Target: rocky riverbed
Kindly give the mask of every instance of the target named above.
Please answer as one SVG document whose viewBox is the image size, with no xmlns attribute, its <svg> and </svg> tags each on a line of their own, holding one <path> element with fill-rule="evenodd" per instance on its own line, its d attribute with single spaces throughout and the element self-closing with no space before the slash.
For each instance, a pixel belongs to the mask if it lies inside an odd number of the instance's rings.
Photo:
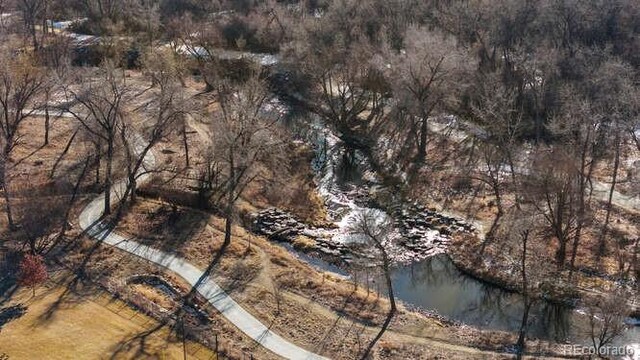
<svg viewBox="0 0 640 360">
<path fill-rule="evenodd" d="M 304 223 L 291 213 L 275 208 L 269 208 L 254 214 L 253 223 L 254 231 L 276 241 L 295 244 L 300 241 L 300 236 L 312 240 L 312 244 L 299 249 L 310 253 L 314 253 L 335 264 L 351 263 L 355 257 L 367 259 L 376 257 L 368 245 L 351 236 L 347 228 L 350 222 L 348 218 L 333 227 L 316 227 Z M 434 209 L 429 209 L 417 203 L 403 205 L 397 205 L 390 215 L 397 235 L 390 251 L 396 263 L 410 263 L 422 260 L 428 257 L 445 252 L 452 236 L 458 232 L 473 233 L 475 228 L 462 220 L 439 213 Z"/>
<path fill-rule="evenodd" d="M 475 233 L 474 226 L 460 219 L 446 215 L 417 203 L 391 195 L 389 201 L 380 201 L 378 195 L 382 193 L 395 193 L 386 187 L 372 166 L 367 156 L 357 150 L 349 151 L 341 139 L 319 120 L 311 124 L 305 141 L 312 145 L 316 154 L 311 164 L 316 174 L 317 189 L 323 200 L 328 213 L 328 220 L 333 226 L 317 227 L 304 223 L 293 214 L 274 208 L 265 209 L 253 215 L 253 230 L 274 240 L 290 243 L 299 250 L 315 254 L 336 265 L 357 262 L 369 266 L 377 255 L 363 235 L 354 233 L 354 228 L 366 212 L 382 222 L 391 224 L 392 230 L 385 238 L 388 253 L 397 264 L 409 264 L 445 252 L 453 236 L 458 233 Z"/>
</svg>

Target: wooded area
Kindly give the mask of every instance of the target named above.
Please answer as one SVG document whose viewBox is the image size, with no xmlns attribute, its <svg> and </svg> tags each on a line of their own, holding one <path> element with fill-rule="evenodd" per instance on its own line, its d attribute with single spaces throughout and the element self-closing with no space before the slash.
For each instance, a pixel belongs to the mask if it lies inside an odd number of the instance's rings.
<svg viewBox="0 0 640 360">
<path fill-rule="evenodd" d="M 217 272 L 226 251 L 236 254 L 238 226 L 317 255 L 348 273 L 355 289 L 365 285 L 369 296 L 370 266 L 382 275 L 377 291 L 390 299 L 375 314 L 381 332 L 368 335 L 347 358 L 407 358 L 409 349 L 384 356 L 385 330 L 408 309 L 397 307 L 392 274 L 408 262 L 399 258 L 427 259 L 436 245 L 427 242 L 428 252 L 409 247 L 422 233 L 442 235 L 446 255 L 465 274 L 522 295 L 523 313 L 513 343 L 517 357 L 525 355 L 532 305 L 549 301 L 588 310 L 591 343 L 596 350 L 612 344 L 628 329 L 621 324 L 640 315 L 640 3 L 633 0 L 287 0 L 0 0 L 0 190 L 2 194 L 1 246 L 26 255 L 23 267 L 37 268 L 37 276 L 22 275 L 22 284 L 33 286 L 45 280 L 40 259 L 70 259 L 74 251 L 88 254 L 76 270 L 92 262 L 85 229 L 79 229 L 76 218 L 93 198 L 100 196 L 101 220 L 113 229 L 129 225 L 150 200 L 162 203 L 170 228 L 192 212 L 224 220 L 220 248 L 207 250 L 206 276 Z M 240 261 L 245 275 L 253 270 L 245 264 L 254 252 L 250 238 Z M 273 280 L 272 292 L 279 311 L 284 277 Z M 431 213 L 415 221 L 406 214 L 417 207 Z M 286 214 L 260 220 L 265 210 L 276 208 Z M 336 240 L 336 230 L 343 237 L 356 236 L 359 241 Z M 332 159 L 341 163 L 332 171 L 325 170 Z M 180 254 L 178 245 L 162 249 Z M 416 230 L 425 217 L 427 230 Z M 366 271 L 366 285 L 357 279 Z"/>
</svg>

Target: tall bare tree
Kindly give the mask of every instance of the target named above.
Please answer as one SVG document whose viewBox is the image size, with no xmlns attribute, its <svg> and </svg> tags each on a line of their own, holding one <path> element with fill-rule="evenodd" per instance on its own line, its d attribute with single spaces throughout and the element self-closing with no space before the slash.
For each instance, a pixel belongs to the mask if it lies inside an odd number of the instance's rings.
<svg viewBox="0 0 640 360">
<path fill-rule="evenodd" d="M 550 133 L 557 138 L 559 145 L 572 153 L 571 157 L 575 163 L 574 167 L 578 173 L 576 195 L 576 223 L 572 246 L 569 279 L 573 276 L 574 267 L 584 227 L 589 223 L 590 217 L 588 213 L 593 173 L 595 166 L 602 157 L 597 147 L 601 146 L 597 140 L 599 131 L 602 127 L 603 117 L 595 112 L 587 98 L 576 96 L 577 90 L 573 88 L 568 88 L 563 90 L 565 104 L 561 113 L 550 120 L 549 127 Z"/>
<path fill-rule="evenodd" d="M 144 53 L 142 59 L 142 66 L 145 72 L 151 79 L 151 86 L 158 86 L 163 91 L 167 91 L 162 89 L 168 86 L 173 91 L 177 91 L 174 86 L 175 81 L 179 81 L 181 85 L 185 85 L 184 80 L 184 76 L 186 72 L 186 67 L 180 56 L 173 51 L 169 51 L 162 49 L 153 49 Z M 185 156 L 185 164 L 187 168 L 190 167 L 190 151 L 187 133 L 188 123 L 188 116 L 181 116 L 178 124 Z"/>
<path fill-rule="evenodd" d="M 576 166 L 573 151 L 562 147 L 551 149 L 539 149 L 526 180 L 528 184 L 525 195 L 536 207 L 541 215 L 545 218 L 550 234 L 558 243 L 555 259 L 558 269 L 562 269 L 565 265 L 567 254 L 567 246 L 575 233 L 577 226 L 579 197 L 585 196 L 580 193 L 580 183 L 582 175 Z"/>
<path fill-rule="evenodd" d="M 120 75 L 111 64 L 107 64 L 99 70 L 98 76 L 90 79 L 82 78 L 80 90 L 69 90 L 72 97 L 71 105 L 78 104 L 79 110 L 72 106 L 66 106 L 65 110 L 71 113 L 78 120 L 89 135 L 94 138 L 97 145 L 106 147 L 106 166 L 104 186 L 104 215 L 109 215 L 111 211 L 111 193 L 114 159 L 118 137 L 122 128 L 124 119 L 124 104 L 127 100 L 128 89 Z M 103 150 L 98 149 L 98 155 Z"/>
<path fill-rule="evenodd" d="M 605 245 L 613 204 L 615 189 L 619 181 L 618 177 L 620 168 L 622 150 L 629 129 L 637 126 L 640 112 L 640 102 L 637 97 L 639 93 L 637 83 L 633 76 L 634 72 L 633 68 L 624 62 L 615 59 L 602 63 L 592 80 L 592 90 L 595 94 L 594 105 L 603 118 L 602 125 L 606 130 L 606 140 L 612 150 L 613 164 L 611 183 L 608 194 L 605 219 L 600 233 L 599 250 L 600 255 L 605 253 Z"/>
<path fill-rule="evenodd" d="M 129 196 L 133 203 L 136 199 L 137 179 L 142 173 L 156 170 L 145 168 L 145 161 L 148 154 L 157 144 L 179 128 L 180 122 L 184 120 L 185 113 L 184 108 L 184 102 L 175 78 L 163 78 L 158 81 L 159 87 L 151 99 L 142 110 L 142 114 L 138 115 L 130 114 L 120 128 L 121 139 L 124 144 L 128 185 L 123 198 Z M 139 119 L 138 124 L 133 123 L 135 119 Z"/>
<path fill-rule="evenodd" d="M 375 56 L 374 47 L 362 36 L 362 42 L 348 42 L 339 37 L 332 43 L 320 43 L 316 47 L 309 42 L 322 30 L 314 29 L 302 34 L 287 50 L 288 61 L 293 62 L 310 82 L 312 87 L 310 96 L 303 100 L 311 110 L 320 115 L 325 121 L 327 125 L 333 128 L 349 150 L 360 150 L 368 153 L 375 145 L 377 136 L 383 131 L 385 122 L 385 106 L 390 94 L 390 88 Z"/>
<path fill-rule="evenodd" d="M 35 66 L 32 59 L 26 55 L 21 55 L 13 57 L 9 55 L 0 56 L 0 181 L 0 186 L 3 190 L 8 224 L 11 229 L 15 228 L 11 207 L 9 181 L 8 175 L 11 152 L 20 141 L 20 126 L 26 118 L 30 116 L 38 106 L 38 97 L 43 90 L 46 79 L 43 71 Z"/>
<path fill-rule="evenodd" d="M 454 38 L 442 33 L 433 32 L 423 27 L 412 27 L 407 32 L 404 40 L 405 48 L 398 53 L 392 54 L 389 58 L 389 70 L 394 90 L 394 95 L 399 106 L 407 108 L 412 117 L 409 127 L 410 140 L 416 144 L 416 158 L 417 162 L 424 162 L 426 155 L 429 128 L 428 122 L 435 111 L 442 111 L 454 108 L 459 99 L 462 90 L 474 66 L 473 60 L 461 46 L 457 44 Z"/>
<path fill-rule="evenodd" d="M 218 86 L 217 92 L 220 109 L 214 112 L 212 124 L 213 143 L 209 151 L 211 155 L 209 159 L 218 162 L 222 180 L 222 191 L 217 194 L 210 194 L 216 204 L 220 205 L 225 215 L 225 236 L 224 243 L 229 245 L 231 238 L 234 205 L 247 186 L 257 179 L 264 175 L 264 169 L 269 168 L 274 172 L 285 162 L 280 161 L 284 143 L 281 138 L 278 121 L 281 115 L 269 103 L 272 97 L 263 81 L 252 77 L 246 84 L 235 86 L 225 81 L 221 82 Z"/>
<path fill-rule="evenodd" d="M 37 50 L 41 46 L 37 33 L 37 26 L 42 25 L 44 31 L 46 25 L 44 21 L 46 17 L 46 12 L 48 0 L 19 0 L 17 4 L 22 16 L 24 26 L 31 39 L 33 48 Z"/>
<path fill-rule="evenodd" d="M 484 132 L 481 137 L 476 139 L 479 149 L 480 159 L 479 163 L 480 169 L 479 174 L 476 178 L 490 187 L 495 197 L 497 212 L 492 225 L 488 232 L 486 237 L 491 238 L 496 230 L 500 220 L 506 211 L 503 199 L 503 192 L 510 188 L 515 195 L 515 205 L 519 207 L 519 176 L 516 161 L 518 154 L 519 139 L 523 130 L 523 117 L 516 104 L 516 94 L 503 86 L 493 75 L 485 75 L 479 91 L 477 103 L 472 106 L 472 113 L 476 122 L 481 125 Z"/>
<path fill-rule="evenodd" d="M 351 231 L 358 236 L 363 237 L 366 242 L 376 250 L 380 261 L 390 305 L 390 308 L 380 330 L 368 345 L 361 357 L 362 360 L 368 359 L 371 352 L 377 343 L 386 331 L 397 311 L 397 308 L 391 275 L 392 261 L 390 248 L 394 247 L 393 242 L 397 240 L 397 234 L 394 229 L 391 221 L 387 218 L 382 218 L 378 213 L 371 211 L 365 211 L 360 214 Z"/>
</svg>

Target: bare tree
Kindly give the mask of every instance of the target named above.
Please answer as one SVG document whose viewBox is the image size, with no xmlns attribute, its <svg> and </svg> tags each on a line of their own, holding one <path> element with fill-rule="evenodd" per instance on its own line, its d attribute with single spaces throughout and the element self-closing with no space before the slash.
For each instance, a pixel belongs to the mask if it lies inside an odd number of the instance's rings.
<svg viewBox="0 0 640 360">
<path fill-rule="evenodd" d="M 480 170 L 476 179 L 488 185 L 491 189 L 495 198 L 497 210 L 496 216 L 490 229 L 487 233 L 488 239 L 493 236 L 505 211 L 503 196 L 505 189 L 510 188 L 515 196 L 516 206 L 519 206 L 518 171 L 516 163 L 518 144 L 518 140 L 522 133 L 523 124 L 522 113 L 517 110 L 516 95 L 511 91 L 500 84 L 494 76 L 486 75 L 483 80 L 479 94 L 477 104 L 472 106 L 472 112 L 477 123 L 481 125 L 484 132 L 481 137 L 476 139 L 476 143 L 479 143 L 480 157 Z"/>
<path fill-rule="evenodd" d="M 605 242 L 611 215 L 614 192 L 619 180 L 618 175 L 620 167 L 620 158 L 625 136 L 627 129 L 632 128 L 637 124 L 637 120 L 640 113 L 640 101 L 638 101 L 638 92 L 637 85 L 631 75 L 633 71 L 629 64 L 616 60 L 610 60 L 601 65 L 592 81 L 593 90 L 596 95 L 594 105 L 603 117 L 602 125 L 607 131 L 606 138 L 610 149 L 613 149 L 613 166 L 611 178 L 611 184 L 608 194 L 605 219 L 603 223 L 599 241 L 599 255 L 605 254 Z"/>
<path fill-rule="evenodd" d="M 104 188 L 104 215 L 111 214 L 111 193 L 113 170 L 113 164 L 118 136 L 122 128 L 124 115 L 123 108 L 128 93 L 128 89 L 111 64 L 101 67 L 99 77 L 88 80 L 84 78 L 79 91 L 70 90 L 74 103 L 80 104 L 80 110 L 75 110 L 72 106 L 68 106 L 64 109 L 71 113 L 82 125 L 89 135 L 95 139 L 98 147 L 106 146 L 106 168 Z M 101 154 L 101 148 L 96 152 Z M 98 161 L 98 170 L 100 165 Z"/>
<path fill-rule="evenodd" d="M 363 38 L 361 43 L 346 43 L 321 44 L 322 48 L 313 48 L 309 42 L 314 35 L 309 33 L 296 40 L 287 52 L 289 61 L 295 62 L 300 70 L 312 83 L 312 96 L 303 100 L 312 111 L 322 116 L 326 123 L 333 128 L 349 150 L 359 150 L 369 153 L 375 145 L 377 136 L 384 130 L 386 100 L 390 94 L 390 89 L 379 64 L 379 57 L 375 57 L 374 48 Z"/>
<path fill-rule="evenodd" d="M 573 153 L 565 148 L 558 147 L 550 150 L 540 150 L 534 160 L 530 173 L 527 178 L 528 186 L 525 196 L 531 201 L 545 218 L 551 234 L 558 241 L 558 247 L 556 253 L 556 264 L 559 269 L 564 267 L 567 254 L 567 246 L 571 238 L 575 234 L 578 214 L 578 199 L 584 195 L 579 193 L 580 189 L 579 183 L 582 175 L 578 171 Z"/>
<path fill-rule="evenodd" d="M 596 351 L 596 354 L 601 354 L 601 349 L 610 344 L 626 330 L 625 318 L 627 315 L 626 311 L 627 307 L 626 300 L 628 295 L 621 291 L 610 294 L 603 295 L 596 299 L 590 301 L 587 307 L 589 318 L 589 323 L 588 334 Z"/>
<path fill-rule="evenodd" d="M 512 283 L 519 288 L 522 297 L 523 307 L 516 345 L 517 357 L 521 359 L 525 351 L 527 335 L 530 321 L 531 309 L 542 295 L 541 283 L 551 280 L 550 273 L 554 270 L 549 268 L 545 261 L 539 259 L 546 257 L 547 249 L 547 244 L 542 241 L 545 233 L 540 231 L 543 217 L 539 215 L 536 208 L 525 203 L 520 208 L 511 208 L 505 215 L 504 225 L 499 227 L 495 241 L 500 242 L 500 254 L 506 258 L 510 267 L 510 272 L 513 276 Z"/>
<path fill-rule="evenodd" d="M 178 19 L 174 20 L 171 24 L 171 29 L 170 34 L 173 40 L 171 44 L 176 55 L 185 56 L 192 62 L 193 62 L 206 86 L 205 92 L 213 91 L 216 87 L 216 82 L 220 79 L 221 73 L 221 67 L 217 52 L 222 46 L 222 39 L 218 29 L 208 23 L 196 21 L 191 17 L 186 15 Z"/>
<path fill-rule="evenodd" d="M 225 215 L 225 244 L 230 244 L 233 218 L 233 209 L 236 202 L 247 186 L 257 179 L 264 175 L 264 167 L 269 168 L 274 172 L 285 162 L 280 161 L 284 143 L 279 132 L 278 121 L 280 116 L 276 109 L 269 110 L 271 96 L 263 82 L 256 78 L 252 78 L 246 84 L 239 86 L 234 86 L 225 81 L 220 83 L 217 90 L 220 109 L 214 113 L 212 123 L 213 143 L 209 151 L 211 155 L 209 159 L 216 161 L 219 165 L 222 179 L 222 191 L 218 194 L 211 194 L 210 198 L 215 196 L 214 202 L 221 206 Z"/>
<path fill-rule="evenodd" d="M 370 341 L 361 358 L 364 360 L 368 358 L 375 345 L 384 334 L 391 322 L 397 310 L 391 275 L 392 262 L 390 249 L 394 246 L 393 242 L 397 240 L 397 235 L 389 218 L 381 217 L 379 213 L 372 211 L 363 211 L 359 216 L 351 231 L 362 238 L 377 251 L 386 285 L 390 304 L 390 308 L 378 334 Z"/>
<path fill-rule="evenodd" d="M 33 48 L 37 50 L 41 45 L 38 39 L 36 27 L 46 18 L 45 14 L 47 6 L 47 0 L 19 0 L 17 3 L 18 7 L 21 12 L 25 28 L 31 38 Z"/>
<path fill-rule="evenodd" d="M 159 79 L 159 90 L 146 105 L 138 125 L 133 123 L 136 118 L 133 114 L 129 114 L 126 121 L 122 125 L 120 129 L 121 140 L 125 146 L 125 154 L 128 183 L 123 199 L 129 196 L 133 203 L 136 198 L 137 178 L 142 174 L 141 170 L 147 172 L 155 169 L 144 169 L 146 156 L 160 141 L 164 139 L 177 129 L 180 121 L 184 121 L 184 104 L 175 78 L 162 78 Z"/>
<path fill-rule="evenodd" d="M 525 349 L 525 342 L 528 324 L 530 310 L 533 303 L 529 291 L 529 281 L 527 275 L 527 254 L 530 231 L 529 229 L 523 229 L 520 235 L 522 244 L 521 263 L 522 284 L 524 303 L 524 308 L 516 346 L 517 348 L 517 359 L 521 359 Z"/>
<path fill-rule="evenodd" d="M 602 117 L 593 111 L 592 104 L 585 98 L 576 97 L 576 89 L 568 88 L 563 91 L 566 98 L 562 113 L 550 120 L 549 130 L 558 140 L 567 151 L 572 153 L 578 175 L 577 181 L 576 222 L 571 255 L 569 280 L 572 276 L 583 230 L 588 223 L 590 218 L 587 211 L 589 206 L 591 181 L 595 166 L 601 158 L 601 151 L 597 150 L 600 145 L 597 140 L 599 131 L 602 127 Z"/>
<path fill-rule="evenodd" d="M 399 106 L 407 108 L 412 116 L 412 120 L 409 126 L 411 141 L 415 143 L 417 152 L 416 158 L 417 162 L 424 162 L 426 155 L 429 128 L 427 123 L 434 112 L 440 110 L 452 109 L 458 100 L 460 93 L 468 79 L 468 75 L 473 67 L 473 61 L 454 39 L 445 34 L 430 31 L 425 28 L 412 27 L 407 32 L 404 40 L 405 48 L 399 53 L 390 55 L 388 66 L 394 89 L 394 95 Z"/>
<path fill-rule="evenodd" d="M 4 191 L 5 204 L 9 228 L 14 229 L 15 225 L 12 213 L 10 198 L 9 181 L 8 175 L 11 151 L 18 145 L 20 138 L 19 129 L 24 120 L 33 114 L 34 109 L 38 108 L 37 101 L 46 81 L 43 71 L 34 65 L 32 59 L 25 55 L 11 57 L 7 55 L 0 57 L 0 180 L 0 186 Z"/>
<path fill-rule="evenodd" d="M 179 81 L 184 87 L 184 76 L 186 72 L 185 64 L 175 52 L 171 52 L 158 49 L 153 49 L 143 54 L 142 60 L 142 64 L 144 71 L 151 79 L 151 86 L 158 86 L 162 89 L 167 86 L 174 87 L 175 81 Z M 179 118 L 179 131 L 181 135 L 183 147 L 185 154 L 185 164 L 187 168 L 190 167 L 190 161 L 189 144 L 187 134 L 188 113 Z"/>
</svg>

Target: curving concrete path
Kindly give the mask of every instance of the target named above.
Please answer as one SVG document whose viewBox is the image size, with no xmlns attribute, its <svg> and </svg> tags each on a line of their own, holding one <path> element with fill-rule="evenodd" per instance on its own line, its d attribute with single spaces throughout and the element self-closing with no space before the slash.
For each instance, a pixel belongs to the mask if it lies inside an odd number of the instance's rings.
<svg viewBox="0 0 640 360">
<path fill-rule="evenodd" d="M 104 194 L 100 194 L 83 209 L 79 217 L 79 225 L 85 233 L 97 240 L 132 254 L 166 268 L 174 272 L 184 279 L 192 286 L 197 286 L 196 290 L 228 320 L 248 336 L 273 353 L 284 358 L 298 360 L 326 360 L 326 358 L 306 350 L 288 341 L 272 331 L 261 322 L 245 310 L 236 302 L 209 276 L 203 278 L 204 272 L 184 259 L 126 238 L 112 231 L 106 224 L 101 221 L 104 205 Z M 152 169 L 157 161 L 151 150 L 145 157 L 137 178 L 139 183 L 149 180 L 150 176 L 145 169 Z M 127 180 L 121 180 L 114 183 L 111 196 L 113 203 L 119 202 L 126 190 Z M 133 139 L 135 149 L 139 154 L 145 146 L 144 138 L 136 134 Z M 70 113 L 51 113 L 51 117 L 73 117 Z M 32 115 L 43 115 L 38 111 L 34 111 Z"/>
</svg>

